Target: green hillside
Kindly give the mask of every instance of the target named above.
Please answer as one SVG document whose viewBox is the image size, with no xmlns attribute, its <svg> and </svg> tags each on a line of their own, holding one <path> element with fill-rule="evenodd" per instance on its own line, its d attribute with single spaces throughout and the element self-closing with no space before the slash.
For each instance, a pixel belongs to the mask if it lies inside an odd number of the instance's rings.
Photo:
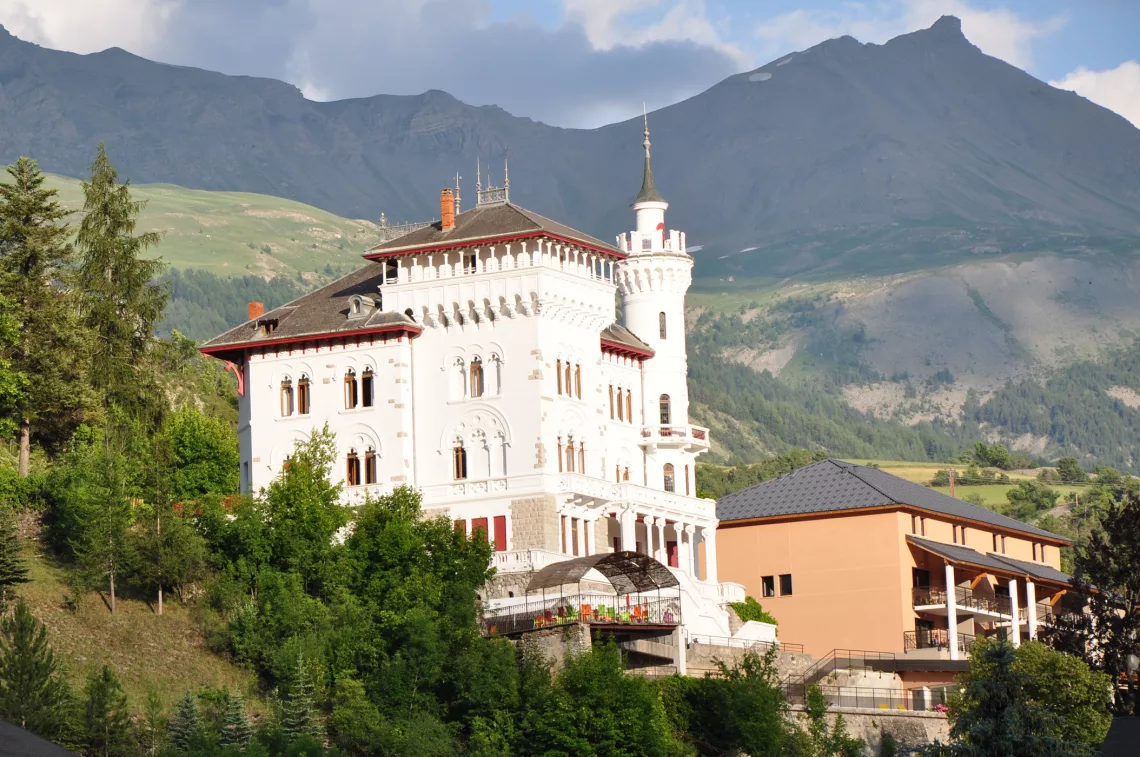
<svg viewBox="0 0 1140 757">
<path fill-rule="evenodd" d="M 318 273 L 346 272 L 358 265 L 363 251 L 377 241 L 375 224 L 368 221 L 345 219 L 303 203 L 260 194 L 194 190 L 168 184 L 132 184 L 133 198 L 148 202 L 139 219 L 139 230 L 162 232 L 163 240 L 157 251 L 169 266 L 180 269 L 197 268 L 223 276 L 241 275 L 302 277 L 315 282 Z M 51 174 L 48 184 L 59 192 L 62 203 L 69 209 L 80 210 L 84 201 L 80 180 Z"/>
</svg>

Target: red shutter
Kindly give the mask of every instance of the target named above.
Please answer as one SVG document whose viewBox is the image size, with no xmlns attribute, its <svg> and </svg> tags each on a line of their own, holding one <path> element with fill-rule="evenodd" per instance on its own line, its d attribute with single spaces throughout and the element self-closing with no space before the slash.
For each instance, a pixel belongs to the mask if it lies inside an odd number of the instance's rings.
<svg viewBox="0 0 1140 757">
<path fill-rule="evenodd" d="M 506 516 L 495 516 L 493 524 L 494 526 L 494 545 L 495 551 L 506 551 L 507 547 L 506 520 Z"/>
<path fill-rule="evenodd" d="M 476 518 L 472 520 L 472 535 L 475 536 L 479 531 L 483 531 L 481 537 L 485 542 L 488 537 L 488 518 Z"/>
<path fill-rule="evenodd" d="M 466 537 L 467 531 L 466 521 L 462 519 L 458 519 L 454 521 L 454 531 L 461 533 Z"/>
</svg>

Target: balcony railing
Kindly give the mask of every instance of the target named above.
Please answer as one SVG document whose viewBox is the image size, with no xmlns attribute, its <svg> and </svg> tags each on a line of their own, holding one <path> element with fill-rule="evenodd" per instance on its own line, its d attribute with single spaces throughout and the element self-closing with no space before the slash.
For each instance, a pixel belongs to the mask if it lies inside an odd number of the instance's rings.
<svg viewBox="0 0 1140 757">
<path fill-rule="evenodd" d="M 932 629 L 930 630 L 917 630 L 904 633 L 904 651 L 931 649 L 949 651 L 950 647 L 949 629 Z M 972 635 L 959 633 L 957 637 L 957 647 L 959 652 L 968 653 L 974 644 L 976 638 Z"/>
<path fill-rule="evenodd" d="M 902 689 L 883 689 L 816 684 L 831 707 L 855 708 L 885 710 L 912 710 L 915 698 Z M 806 705 L 808 685 L 793 683 L 786 683 L 782 685 L 787 703 L 795 705 Z"/>
<path fill-rule="evenodd" d="M 504 635 L 561 626 L 580 622 L 598 626 L 675 626 L 681 623 L 681 606 L 679 597 L 655 597 L 628 595 L 611 595 L 595 593 L 584 593 L 548 599 L 527 599 L 525 604 L 515 604 L 484 610 L 480 622 L 484 636 Z"/>
<path fill-rule="evenodd" d="M 659 425 L 643 426 L 641 432 L 643 443 L 653 443 L 664 446 L 672 444 L 705 447 L 709 446 L 708 428 L 692 425 L 679 425 L 663 424 Z"/>
<path fill-rule="evenodd" d="M 522 549 L 496 552 L 492 555 L 491 564 L 500 573 L 512 573 L 538 571 L 550 564 L 568 559 L 567 555 L 536 549 Z"/>
<path fill-rule="evenodd" d="M 1011 616 L 1011 603 L 1009 597 L 997 596 L 991 596 L 975 593 L 971 589 L 963 587 L 955 587 L 956 606 L 967 611 L 974 611 L 997 615 Z M 946 606 L 946 592 L 944 588 L 916 587 L 912 589 L 912 601 L 914 607 L 931 606 Z"/>
</svg>

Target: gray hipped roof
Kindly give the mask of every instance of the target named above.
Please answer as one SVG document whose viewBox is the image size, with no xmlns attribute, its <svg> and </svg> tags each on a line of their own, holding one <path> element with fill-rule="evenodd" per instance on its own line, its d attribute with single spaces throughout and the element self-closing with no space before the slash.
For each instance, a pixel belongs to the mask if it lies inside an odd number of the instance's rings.
<svg viewBox="0 0 1140 757">
<path fill-rule="evenodd" d="M 914 535 L 906 535 L 907 541 L 922 549 L 944 558 L 952 562 L 967 563 L 998 572 L 1011 572 L 1029 576 L 1035 579 L 1071 585 L 1072 576 L 1045 564 L 1013 559 L 1001 554 L 990 552 L 984 554 L 965 545 L 949 544 Z"/>
<path fill-rule="evenodd" d="M 611 254 L 624 257 L 625 254 L 612 245 L 565 225 L 513 204 L 499 203 L 479 206 L 455 215 L 455 227 L 444 232 L 439 221 L 371 248 L 365 253 L 368 257 L 393 254 L 409 254 L 420 248 L 457 247 L 473 245 L 483 240 L 518 235 L 547 234 L 574 242 Z"/>
<path fill-rule="evenodd" d="M 975 521 L 1003 529 L 1068 542 L 1064 537 L 993 512 L 985 508 L 952 497 L 877 469 L 833 459 L 828 459 L 798 469 L 744 490 L 722 497 L 717 504 L 717 518 L 723 522 L 815 513 L 850 511 L 894 505 L 907 506 L 949 517 Z"/>
</svg>

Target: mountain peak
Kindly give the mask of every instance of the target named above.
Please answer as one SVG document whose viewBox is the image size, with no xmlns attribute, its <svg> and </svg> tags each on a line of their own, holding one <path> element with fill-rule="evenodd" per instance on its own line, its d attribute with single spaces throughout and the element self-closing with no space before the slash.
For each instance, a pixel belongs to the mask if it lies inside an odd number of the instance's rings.
<svg viewBox="0 0 1140 757">
<path fill-rule="evenodd" d="M 964 38 L 961 21 L 958 17 L 951 15 L 943 15 L 929 28 L 928 32 L 934 32 L 945 37 L 959 37 Z"/>
</svg>

